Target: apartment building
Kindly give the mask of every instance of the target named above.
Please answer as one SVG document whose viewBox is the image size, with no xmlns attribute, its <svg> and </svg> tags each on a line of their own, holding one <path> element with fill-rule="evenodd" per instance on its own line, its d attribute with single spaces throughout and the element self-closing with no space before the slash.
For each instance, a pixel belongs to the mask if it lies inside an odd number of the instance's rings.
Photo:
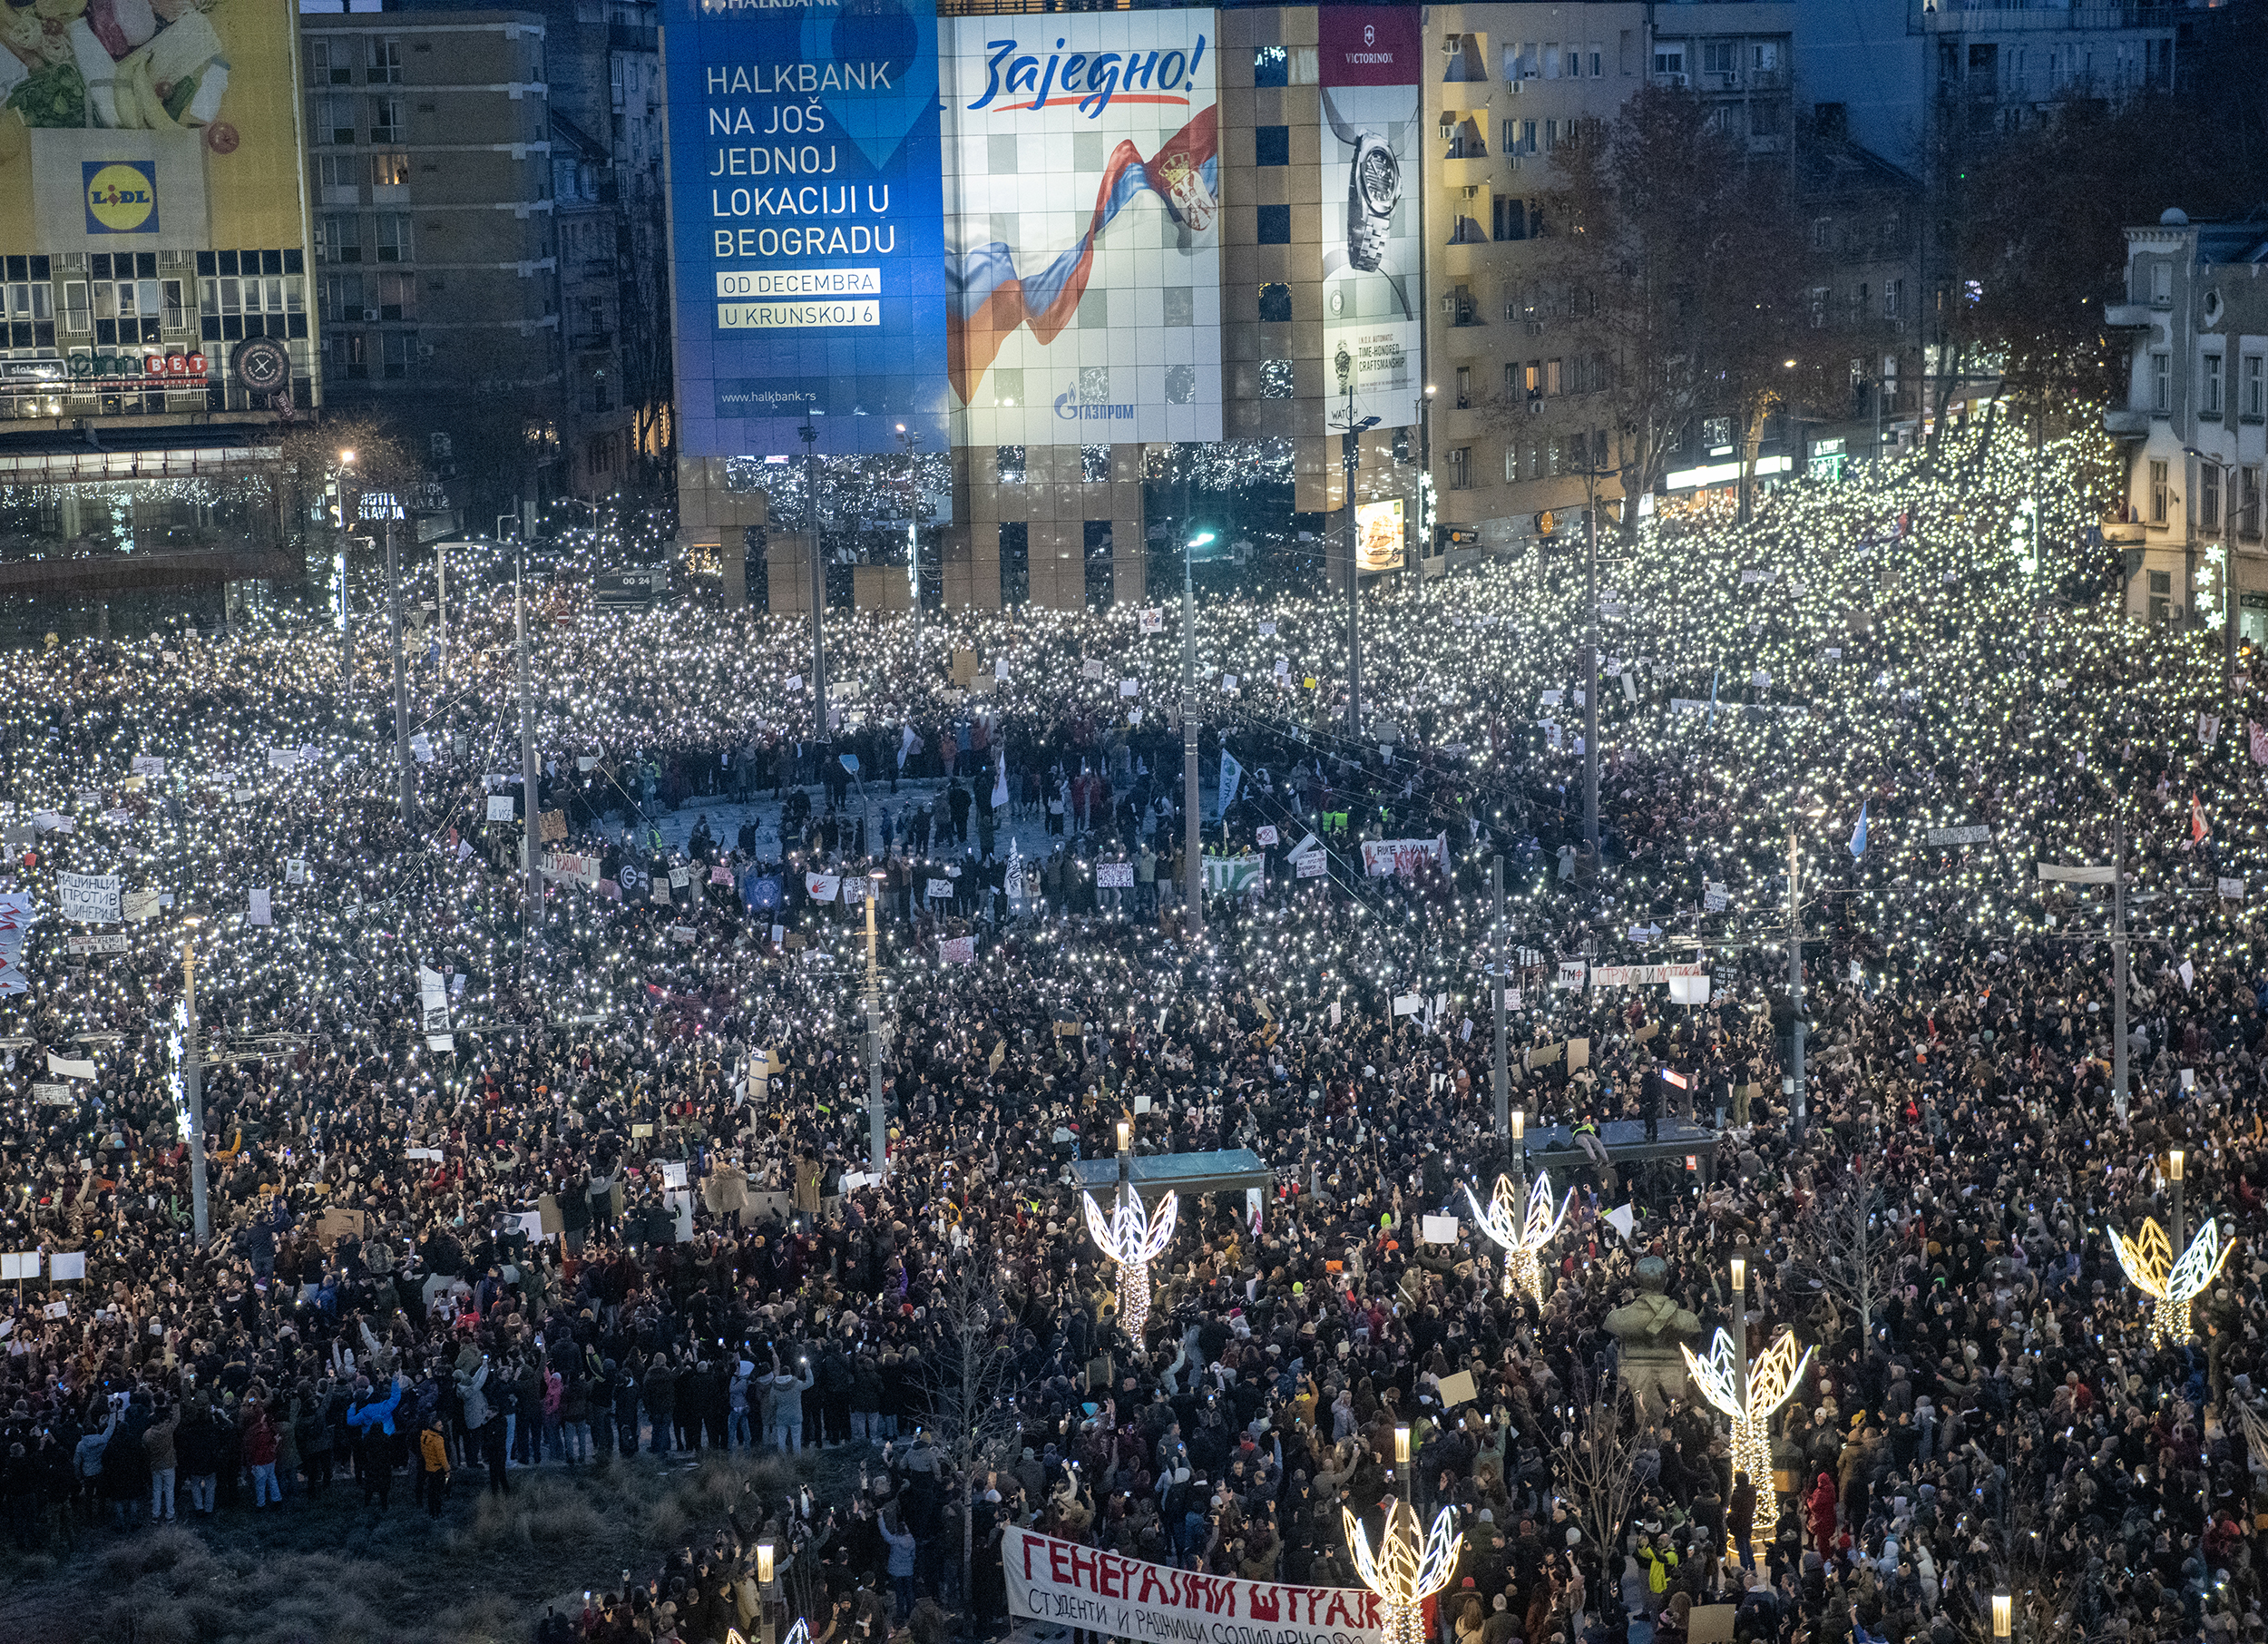
<svg viewBox="0 0 2268 1644">
<path fill-rule="evenodd" d="M 2106 411 L 2105 426 L 2125 445 L 2129 479 L 2123 514 L 2104 527 L 2125 551 L 2128 612 L 2161 626 L 2218 627 L 2228 622 L 2234 594 L 2234 636 L 2256 647 L 2268 642 L 2268 545 L 2263 538 L 2262 492 L 2268 455 L 2268 233 L 2258 223 L 2195 223 L 2173 208 L 2155 226 L 2128 229 L 2125 300 L 2106 305 L 2105 325 L 2131 342 L 2126 402 Z"/>
</svg>

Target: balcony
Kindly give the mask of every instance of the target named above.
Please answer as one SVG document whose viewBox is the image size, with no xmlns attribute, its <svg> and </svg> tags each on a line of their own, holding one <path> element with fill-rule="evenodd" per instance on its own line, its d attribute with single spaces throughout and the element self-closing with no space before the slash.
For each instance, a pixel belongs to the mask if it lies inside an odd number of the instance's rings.
<svg viewBox="0 0 2268 1644">
<path fill-rule="evenodd" d="M 2105 410 L 2104 418 L 2105 431 L 2116 436 L 2131 437 L 2147 436 L 2152 415 L 2145 410 L 2124 407 L 2115 407 Z"/>
</svg>

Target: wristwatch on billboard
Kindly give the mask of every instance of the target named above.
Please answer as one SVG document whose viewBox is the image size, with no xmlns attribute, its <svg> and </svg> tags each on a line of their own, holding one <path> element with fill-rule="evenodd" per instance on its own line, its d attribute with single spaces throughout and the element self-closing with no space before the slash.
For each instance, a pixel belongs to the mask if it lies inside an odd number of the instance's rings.
<svg viewBox="0 0 2268 1644">
<path fill-rule="evenodd" d="M 1323 107 L 1334 134 L 1352 150 L 1349 168 L 1346 245 L 1325 252 L 1324 266 L 1326 279 L 1345 269 L 1383 275 L 1390 285 L 1405 318 L 1415 318 L 1401 273 L 1393 266 L 1389 245 L 1393 215 L 1403 193 L 1402 161 L 1390 145 L 1377 132 L 1356 130 L 1339 115 L 1326 89 L 1322 94 Z"/>
</svg>

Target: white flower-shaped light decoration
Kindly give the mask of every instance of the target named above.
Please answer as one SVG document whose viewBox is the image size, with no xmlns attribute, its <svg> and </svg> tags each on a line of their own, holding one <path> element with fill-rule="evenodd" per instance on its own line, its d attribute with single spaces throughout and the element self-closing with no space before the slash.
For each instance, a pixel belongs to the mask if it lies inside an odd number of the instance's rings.
<svg viewBox="0 0 2268 1644">
<path fill-rule="evenodd" d="M 2212 1282 L 2224 1263 L 2232 1247 L 2223 1242 L 2217 1221 L 2209 1218 L 2177 1261 L 2173 1258 L 2170 1238 L 2155 1218 L 2145 1218 L 2137 1236 L 2130 1241 L 2114 1229 L 2109 1233 L 2117 1257 L 2129 1279 L 2154 1301 L 2150 1326 L 2151 1345 L 2185 1342 L 2192 1336 L 2189 1306 Z"/>
<path fill-rule="evenodd" d="M 1178 1218 L 1178 1194 L 1168 1191 L 1159 1199 L 1154 1214 L 1146 1210 L 1138 1193 L 1129 1185 L 1121 1188 L 1116 1207 L 1107 1220 L 1091 1194 L 1082 1195 L 1089 1234 L 1104 1255 L 1120 1266 L 1119 1305 L 1120 1325 L 1130 1339 L 1138 1343 L 1150 1304 L 1148 1265 L 1162 1252 L 1171 1238 Z"/>
<path fill-rule="evenodd" d="M 1801 1348 L 1793 1332 L 1784 1333 L 1749 1365 L 1747 1409 L 1740 1408 L 1735 1343 L 1722 1327 L 1716 1332 L 1707 1358 L 1696 1358 L 1688 1347 L 1679 1345 L 1690 1375 L 1706 1400 L 1730 1419 L 1732 1456 L 1735 1468 L 1746 1473 L 1756 1492 L 1757 1506 L 1751 1541 L 1759 1550 L 1770 1544 L 1777 1518 L 1776 1492 L 1773 1486 L 1768 1418 L 1791 1397 L 1808 1363 L 1812 1349 Z"/>
<path fill-rule="evenodd" d="M 1388 1513 L 1378 1553 L 1374 1556 L 1364 1527 L 1354 1512 L 1342 1509 L 1345 1535 L 1360 1579 L 1386 1604 L 1383 1644 L 1423 1644 L 1422 1602 L 1446 1588 L 1461 1550 L 1461 1536 L 1454 1531 L 1454 1509 L 1444 1508 L 1423 1535 L 1409 1503 L 1397 1502 Z"/>
<path fill-rule="evenodd" d="M 1519 1189 L 1510 1176 L 1499 1174 L 1488 1206 L 1484 1210 L 1468 1185 L 1465 1190 L 1477 1226 L 1507 1252 L 1504 1293 L 1509 1296 L 1523 1288 L 1540 1307 L 1544 1298 L 1539 1254 L 1562 1226 L 1574 1192 L 1571 1187 L 1553 1213 L 1549 1171 L 1540 1171 L 1531 1186 L 1524 1214 L 1518 1201 Z"/>
</svg>

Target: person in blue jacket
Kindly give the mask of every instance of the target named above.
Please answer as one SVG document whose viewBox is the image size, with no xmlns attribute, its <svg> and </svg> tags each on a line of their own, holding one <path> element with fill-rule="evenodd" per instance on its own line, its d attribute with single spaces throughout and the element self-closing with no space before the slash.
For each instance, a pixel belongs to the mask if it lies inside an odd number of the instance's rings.
<svg viewBox="0 0 2268 1644">
<path fill-rule="evenodd" d="M 351 1433 L 356 1474 L 362 1484 L 366 1506 L 375 1499 L 381 1513 L 390 1505 L 391 1488 L 400 1446 L 394 1418 L 405 1387 L 398 1372 L 391 1379 L 389 1389 L 382 1394 L 360 1380 L 347 1418 Z"/>
</svg>

